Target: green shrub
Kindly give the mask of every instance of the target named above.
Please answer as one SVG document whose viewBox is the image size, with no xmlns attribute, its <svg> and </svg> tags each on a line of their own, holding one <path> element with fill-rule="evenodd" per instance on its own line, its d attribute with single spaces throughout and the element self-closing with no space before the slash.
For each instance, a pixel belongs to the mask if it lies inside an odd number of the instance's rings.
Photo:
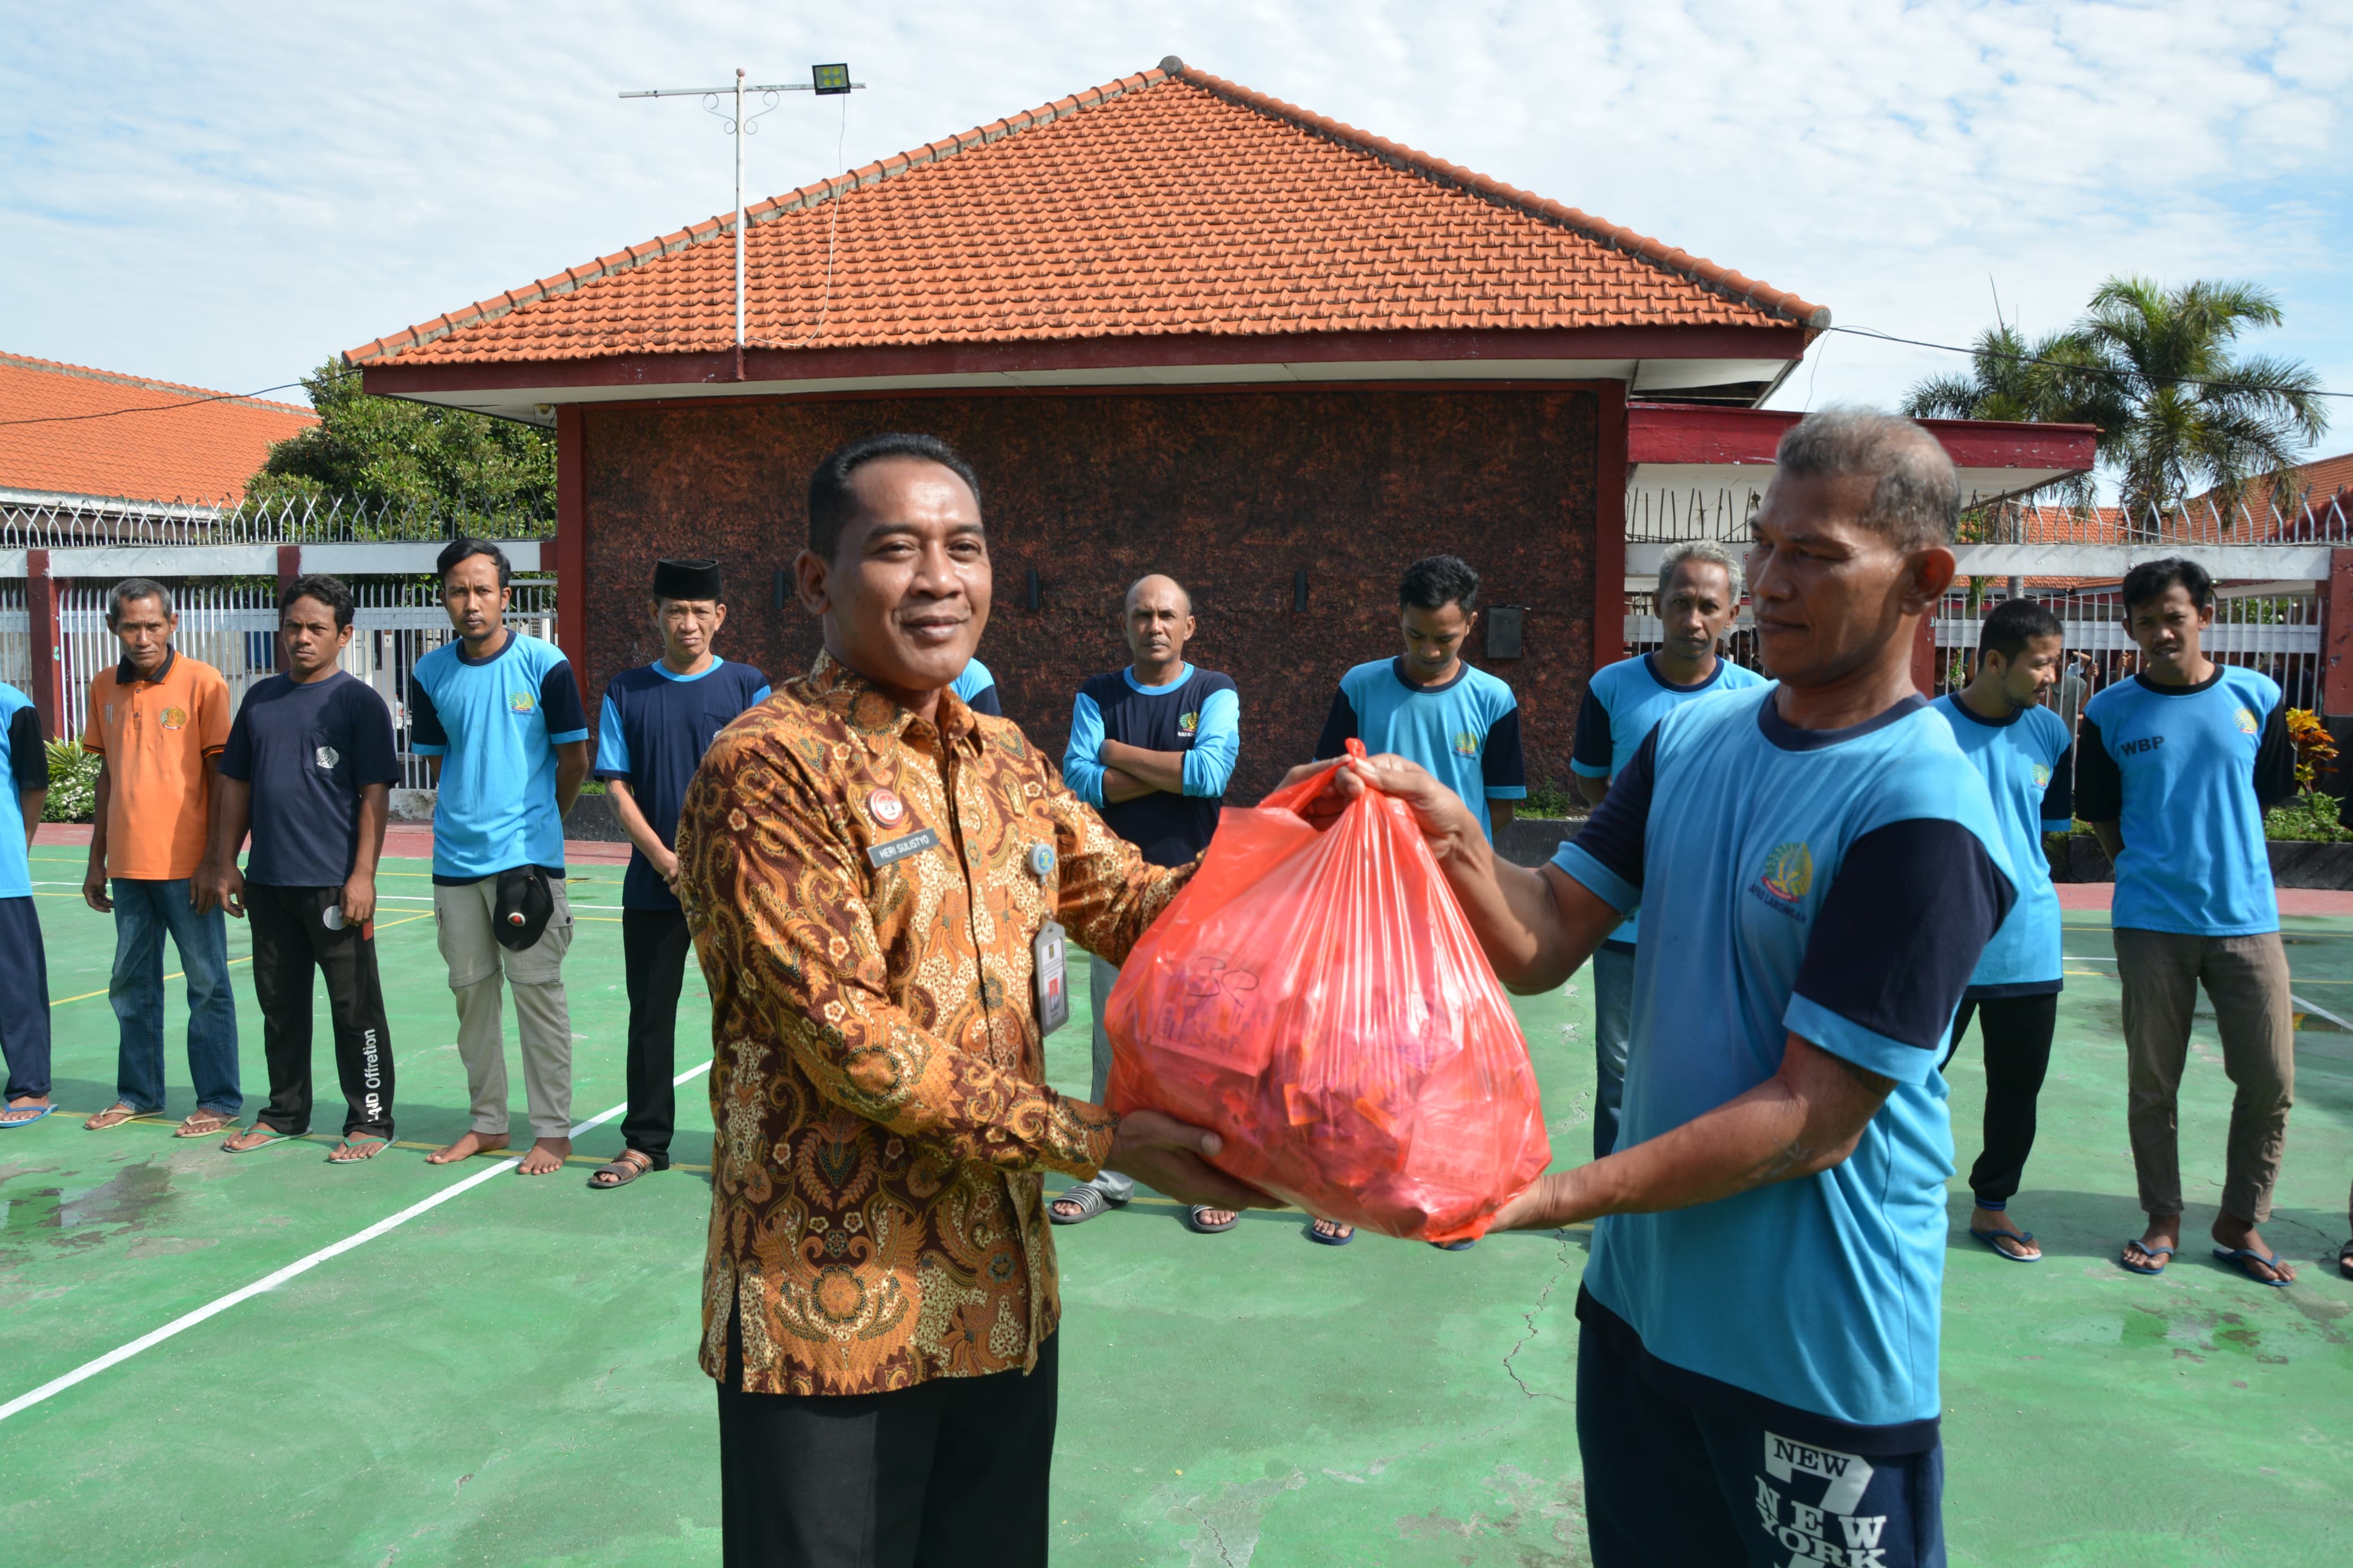
<svg viewBox="0 0 2353 1568">
<path fill-rule="evenodd" d="M 2339 824 L 2342 803 L 2337 798 L 2316 790 L 2309 790 L 2265 814 L 2264 835 L 2268 841 L 2339 842 L 2353 840 L 2353 832 Z"/>
<path fill-rule="evenodd" d="M 86 751 L 76 739 L 48 742 L 47 748 L 49 784 L 42 818 L 48 822 L 90 822 L 94 815 L 97 782 L 102 759 L 99 754 Z"/>
<path fill-rule="evenodd" d="M 1588 807 L 1582 795 L 1570 788 L 1565 789 L 1556 781 L 1547 781 L 1544 785 L 1532 787 L 1525 799 L 1517 803 L 1516 816 L 1542 818 L 1557 818 L 1586 815 Z"/>
</svg>

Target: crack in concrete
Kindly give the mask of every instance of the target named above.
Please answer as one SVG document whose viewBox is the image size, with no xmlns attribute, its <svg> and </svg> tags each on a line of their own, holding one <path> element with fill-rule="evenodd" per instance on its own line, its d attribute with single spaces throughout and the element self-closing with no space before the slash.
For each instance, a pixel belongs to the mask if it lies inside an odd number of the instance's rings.
<svg viewBox="0 0 2353 1568">
<path fill-rule="evenodd" d="M 1547 1309 L 1549 1299 L 1570 1265 L 1568 1255 L 1569 1237 L 1567 1229 L 1556 1230 L 1558 1245 L 1556 1266 L 1546 1279 L 1543 1289 L 1534 1307 L 1523 1316 L 1527 1331 L 1514 1344 L 1503 1359 L 1503 1367 L 1525 1396 L 1531 1399 L 1544 1396 L 1563 1404 L 1568 1403 L 1556 1394 L 1531 1389 L 1514 1366 L 1514 1358 L 1538 1333 L 1537 1320 Z"/>
</svg>

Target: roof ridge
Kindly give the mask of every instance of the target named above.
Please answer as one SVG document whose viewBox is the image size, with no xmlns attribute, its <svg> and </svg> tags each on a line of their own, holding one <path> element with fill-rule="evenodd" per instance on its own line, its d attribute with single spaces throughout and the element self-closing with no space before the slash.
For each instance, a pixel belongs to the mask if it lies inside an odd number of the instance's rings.
<svg viewBox="0 0 2353 1568">
<path fill-rule="evenodd" d="M 744 210 L 747 228 L 933 163 L 960 152 L 1042 126 L 1170 79 L 1164 65 L 1097 86 L 786 193 L 747 204 Z M 356 367 L 439 339 L 465 327 L 498 319 L 522 304 L 571 292 L 591 280 L 626 271 L 733 230 L 732 211 L 607 256 L 344 352 L 343 363 Z"/>
<path fill-rule="evenodd" d="M 308 406 L 136 375 L 0 351 L 0 365 L 29 369 L 146 390 L 193 394 L 206 400 L 233 404 L 318 418 L 316 410 Z"/>
<path fill-rule="evenodd" d="M 1723 297 L 1817 330 L 1831 325 L 1830 310 L 1639 233 L 1485 175 L 1188 66 L 1172 55 L 1161 61 L 1160 71 L 1233 103 L 1366 153 L 1387 163 L 1572 232 Z"/>
</svg>

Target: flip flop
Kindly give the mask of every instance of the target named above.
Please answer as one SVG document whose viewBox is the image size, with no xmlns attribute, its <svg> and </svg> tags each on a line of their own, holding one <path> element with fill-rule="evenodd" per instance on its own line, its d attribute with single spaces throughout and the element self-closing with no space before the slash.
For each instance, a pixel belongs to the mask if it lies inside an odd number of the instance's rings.
<svg viewBox="0 0 2353 1568">
<path fill-rule="evenodd" d="M 1081 1224 L 1098 1216 L 1112 1208 L 1124 1208 L 1130 1200 L 1126 1198 L 1113 1199 L 1092 1184 L 1081 1183 L 1054 1196 L 1047 1202 L 1047 1215 L 1050 1223 L 1058 1226 Z M 1054 1205 L 1066 1202 L 1078 1205 L 1079 1211 L 1075 1215 L 1057 1213 Z"/>
<path fill-rule="evenodd" d="M 1441 1243 L 1433 1241 L 1430 1245 L 1438 1249 L 1451 1252 L 1458 1252 L 1471 1249 L 1478 1244 L 1476 1238 L 1462 1238 L 1451 1242 Z"/>
<path fill-rule="evenodd" d="M 1356 1238 L 1353 1227 L 1345 1236 L 1334 1236 L 1319 1231 L 1312 1222 L 1305 1231 L 1309 1239 L 1318 1244 L 1336 1247 L 1349 1245 Z"/>
<path fill-rule="evenodd" d="M 337 1151 L 355 1148 L 359 1145 L 372 1143 L 376 1146 L 354 1157 L 338 1161 L 330 1156 L 326 1163 L 342 1165 L 355 1164 L 371 1160 L 389 1147 L 391 1142 L 388 1137 L 366 1134 L 345 1136 L 337 1143 Z"/>
<path fill-rule="evenodd" d="M 0 1131 L 8 1131 L 28 1126 L 55 1112 L 58 1109 L 53 1103 L 40 1106 L 9 1107 L 5 1109 L 5 1114 L 16 1114 L 26 1111 L 35 1112 L 29 1115 L 19 1115 L 19 1119 L 15 1121 L 0 1121 Z"/>
<path fill-rule="evenodd" d="M 1204 1221 L 1201 1215 L 1213 1211 L 1213 1205 L 1190 1205 L 1183 1220 L 1187 1228 L 1198 1234 L 1217 1234 L 1233 1229 L 1239 1222 L 1239 1215 L 1233 1215 L 1222 1223 L 1212 1224 Z"/>
<path fill-rule="evenodd" d="M 234 1117 L 213 1111 L 199 1110 L 191 1113 L 174 1131 L 174 1135 L 178 1138 L 195 1138 L 209 1137 L 236 1127 Z"/>
<path fill-rule="evenodd" d="M 303 1134 L 280 1132 L 258 1122 L 254 1128 L 233 1135 L 231 1139 L 224 1141 L 220 1147 L 222 1152 L 233 1154 L 248 1153 L 280 1142 L 293 1141 Z M 271 1134 L 259 1142 L 249 1143 L 242 1147 L 231 1147 L 237 1138 L 246 1136 L 251 1131 L 265 1131 Z M 185 1136 L 193 1136 L 193 1134 L 179 1134 Z"/>
<path fill-rule="evenodd" d="M 2161 1275 L 2168 1265 L 2162 1261 L 2153 1268 L 2136 1265 L 2119 1256 L 2119 1266 L 2128 1271 L 2150 1277 Z M 2150 1247 L 2137 1240 L 2131 1240 L 2124 1245 L 2138 1248 L 2147 1256 L 2169 1259 L 2176 1249 L 2169 1247 Z"/>
<path fill-rule="evenodd" d="M 2257 1262 L 2275 1269 L 2281 1266 L 2277 1253 L 2266 1256 L 2249 1249 L 2232 1249 L 2217 1246 L 2212 1250 L 2216 1258 L 2235 1268 L 2254 1282 L 2274 1288 L 2285 1288 L 2294 1282 L 2286 1278 L 2265 1279 L 2254 1274 L 2249 1264 Z"/>
<path fill-rule="evenodd" d="M 84 1131 L 108 1131 L 148 1114 L 125 1102 L 119 1101 L 87 1119 L 84 1123 Z"/>
<path fill-rule="evenodd" d="M 2353 1279 L 2353 1241 L 2348 1241 L 2339 1251 L 2337 1260 L 2341 1274 Z"/>
<path fill-rule="evenodd" d="M 2026 1263 L 2041 1261 L 2042 1254 L 2024 1255 L 2011 1252 L 2000 1244 L 2000 1237 L 2023 1242 L 2034 1241 L 2033 1234 L 1972 1229 L 1968 1234 L 2000 1256 L 2010 1261 Z"/>
</svg>

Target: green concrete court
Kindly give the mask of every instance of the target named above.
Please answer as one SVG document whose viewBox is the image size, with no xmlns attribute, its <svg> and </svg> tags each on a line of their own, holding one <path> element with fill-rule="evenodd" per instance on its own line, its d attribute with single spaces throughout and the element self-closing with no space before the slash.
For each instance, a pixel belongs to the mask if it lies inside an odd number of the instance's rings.
<svg viewBox="0 0 2353 1568">
<path fill-rule="evenodd" d="M 497 1178 L 0 1423 L 0 1561 L 46 1564 L 699 1564 L 719 1558 L 712 1394 L 692 1361 L 707 1187 L 691 1167 L 607 1194 L 585 1189 L 586 1162 L 558 1179 Z M 1367 1237 L 1345 1251 L 1308 1246 L 1296 1215 L 1256 1215 L 1226 1237 L 1189 1237 L 1169 1205 L 1136 1206 L 1060 1234 L 1068 1289 L 1055 1514 L 1062 1565 L 1564 1564 L 1586 1561 L 1572 1405 L 1574 1299 L 1586 1234 L 1501 1236 L 1456 1256 Z M 2124 1134 L 2118 1014 L 2102 916 L 2070 914 L 2070 983 L 2038 1155 L 2015 1209 L 2052 1254 L 2031 1268 L 2000 1261 L 1959 1234 L 1968 1200 L 1957 1189 L 1947 1297 L 1948 1521 L 1957 1564 L 2320 1563 L 2353 1557 L 2353 1285 L 2333 1270 L 2353 1149 L 2353 1035 L 2307 1023 L 2281 1209 L 2268 1234 L 2304 1270 L 2294 1289 L 2263 1289 L 2189 1250 L 2161 1280 L 2117 1271 L 2115 1246 L 2138 1227 Z M 402 1147 L 369 1164 L 330 1169 L 323 1140 L 230 1158 L 152 1121 L 93 1135 L 65 1114 L 0 1137 L 0 1404 L 465 1179 Z M 464 1094 L 421 861 L 389 861 L 380 936 L 393 1014 L 402 1139 L 429 1145 L 462 1130 Z M 114 1029 L 103 995 L 111 930 L 69 892 L 82 853 L 44 844 L 36 858 L 50 962 L 60 1103 L 84 1114 L 111 1100 Z M 623 1023 L 617 867 L 582 868 L 571 889 L 585 922 L 569 967 L 576 1033 L 576 1121 L 620 1102 Z M 1589 1016 L 1580 981 L 1522 1007 L 1561 1158 L 1580 1159 L 1588 1136 Z M 2208 1032 L 2184 1102 L 2186 1168 L 2200 1238 L 2219 1177 L 2227 1089 Z M 2298 995 L 2353 1018 L 2353 919 L 2291 920 Z M 682 1089 L 681 1160 L 707 1163 L 709 1120 L 700 1079 Z M 1972 1154 L 1981 1076 L 1968 1055 L 1953 1068 L 1964 1164 Z M 1054 1081 L 1084 1089 L 1084 1026 L 1051 1041 Z M 258 1018 L 240 978 L 248 1110 L 264 1087 Z M 705 1060 L 707 1011 L 691 977 L 680 1066 Z M 168 1046 L 173 1118 L 191 1108 L 175 1011 Z M 619 1147 L 610 1120 L 579 1142 L 596 1160 Z"/>
</svg>

